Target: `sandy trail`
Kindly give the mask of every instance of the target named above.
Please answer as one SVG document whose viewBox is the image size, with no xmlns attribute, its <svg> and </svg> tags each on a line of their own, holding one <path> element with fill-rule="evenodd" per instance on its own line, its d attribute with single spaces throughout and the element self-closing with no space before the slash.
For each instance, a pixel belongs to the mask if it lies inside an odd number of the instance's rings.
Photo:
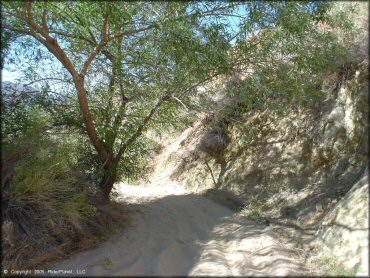
<svg viewBox="0 0 370 278">
<path fill-rule="evenodd" d="M 185 190 L 177 186 L 143 187 L 120 184 L 117 189 L 122 195 L 122 201 L 128 205 L 133 214 L 133 224 L 123 232 L 93 250 L 81 253 L 56 265 L 52 269 L 73 270 L 75 274 L 77 270 L 86 270 L 87 275 L 148 276 L 171 275 L 189 276 L 204 275 L 262 276 L 281 275 L 296 275 L 301 274 L 303 269 L 296 252 L 281 244 L 270 227 L 243 219 L 230 210 L 213 202 L 201 196 L 193 194 L 185 194 Z"/>
</svg>

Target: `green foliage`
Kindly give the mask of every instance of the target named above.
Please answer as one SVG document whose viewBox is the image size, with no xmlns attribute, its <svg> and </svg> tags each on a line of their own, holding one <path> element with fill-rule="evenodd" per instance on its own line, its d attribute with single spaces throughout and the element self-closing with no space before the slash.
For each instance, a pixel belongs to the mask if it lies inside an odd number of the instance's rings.
<svg viewBox="0 0 370 278">
<path fill-rule="evenodd" d="M 1 55 L 2 53 L 0 63 L 2 69 L 4 66 L 4 62 L 5 58 L 8 54 L 10 50 L 10 48 L 9 50 L 11 42 L 12 34 L 8 31 L 6 30 L 1 32 L 1 40 L 2 42 Z"/>
<path fill-rule="evenodd" d="M 101 237 L 112 233 L 119 223 L 123 223 L 122 209 L 111 207 L 107 208 L 118 215 L 108 214 L 99 207 L 99 198 L 96 198 L 95 192 L 84 176 L 72 169 L 76 167 L 76 158 L 79 154 L 75 143 L 68 138 L 50 136 L 44 132 L 44 124 L 43 113 L 30 113 L 28 121 L 27 132 L 4 144 L 2 150 L 2 166 L 10 172 L 14 172 L 13 176 L 3 188 L 3 207 L 2 216 L 4 221 L 11 225 L 12 229 L 5 232 L 7 237 L 12 239 L 12 241 L 3 242 L 2 247 L 4 251 L 3 263 L 5 268 L 38 267 L 45 261 L 55 259 L 66 253 L 83 248 L 92 247 Z M 107 224 L 108 220 L 116 219 L 117 224 L 113 223 Z"/>
<path fill-rule="evenodd" d="M 266 211 L 267 207 L 263 202 L 256 197 L 252 197 L 247 207 L 248 208 L 250 212 L 250 216 L 253 218 L 259 218 L 261 217 L 263 212 Z"/>
<path fill-rule="evenodd" d="M 5 259 L 7 264 L 16 266 L 28 260 L 32 265 L 32 261 L 39 257 L 39 252 L 44 252 L 54 245 L 56 241 L 64 241 L 82 229 L 81 224 L 89 218 L 96 214 L 96 209 L 86 200 L 86 194 L 70 169 L 72 151 L 66 144 L 59 144 L 36 132 L 35 128 L 29 128 L 33 133 L 28 132 L 23 138 L 18 138 L 4 147 L 2 164 L 16 172 L 3 192 L 7 198 L 2 217 L 13 224 L 17 235 L 21 244 L 16 246 L 24 248 L 23 244 L 29 245 L 33 247 L 19 251 L 18 257 L 14 257 L 15 250 L 8 246 L 3 247 L 7 252 Z M 66 225 L 70 228 L 69 232 L 64 231 Z M 32 259 L 28 256 L 36 255 Z"/>
<path fill-rule="evenodd" d="M 353 25 L 348 18 L 343 17 L 343 11 L 338 14 L 325 14 L 325 11 L 330 11 L 331 6 L 327 4 L 320 5 L 316 7 L 318 11 L 316 15 L 309 12 L 301 12 L 304 6 L 299 3 L 291 2 L 289 3 L 274 3 L 272 8 L 276 15 L 276 22 L 273 27 L 261 31 L 255 36 L 242 42 L 238 46 L 242 52 L 255 50 L 253 59 L 257 62 L 252 62 L 249 56 L 241 57 L 253 72 L 247 75 L 244 81 L 228 91 L 229 95 L 239 98 L 242 105 L 246 111 L 261 108 L 269 102 L 275 105 L 285 106 L 292 103 L 303 105 L 310 105 L 321 100 L 326 96 L 320 91 L 321 81 L 321 76 L 342 67 L 349 48 L 339 40 L 335 31 L 339 29 L 342 35 L 347 37 L 350 42 L 354 31 Z M 322 29 L 318 23 L 331 27 L 333 31 Z"/>
<path fill-rule="evenodd" d="M 134 143 L 128 150 L 125 155 L 120 162 L 118 169 L 118 179 L 126 180 L 129 182 L 136 182 L 144 172 L 148 164 L 148 159 L 147 157 L 148 151 L 154 143 L 154 142 L 144 137 Z"/>
<path fill-rule="evenodd" d="M 254 128 L 249 129 L 243 137 L 243 142 L 244 146 L 249 146 L 252 141 L 256 140 L 257 137 L 260 131 L 258 128 L 252 127 Z"/>
<path fill-rule="evenodd" d="M 131 146 L 127 151 L 125 155 L 120 162 L 117 169 L 117 180 L 126 180 L 130 182 L 134 182 L 138 180 L 143 173 L 148 163 L 147 155 L 149 150 L 151 149 L 154 142 L 146 137 L 142 137 L 133 144 Z M 76 169 L 89 176 L 91 182 L 96 185 L 100 183 L 104 173 L 98 156 L 87 139 L 85 138 L 80 138 L 74 147 L 79 151 L 75 155 L 77 161 L 75 165 Z"/>
<path fill-rule="evenodd" d="M 127 172 L 126 177 L 136 176 L 145 163 L 144 157 L 148 143 L 140 137 L 149 129 L 161 131 L 167 126 L 178 122 L 180 114 L 185 115 L 183 123 L 190 114 L 182 112 L 195 107 L 193 101 L 202 99 L 201 93 L 196 90 L 197 86 L 220 76 L 229 76 L 238 70 L 247 68 L 253 71 L 241 84 L 229 91 L 230 95 L 239 98 L 238 113 L 260 108 L 272 100 L 283 105 L 290 102 L 306 105 L 323 97 L 317 89 L 319 76 L 323 71 L 332 70 L 343 62 L 346 51 L 333 30 L 337 28 L 351 30 L 350 21 L 343 16 L 330 15 L 331 3 L 325 2 L 231 2 L 131 2 L 126 4 L 115 2 L 68 2 L 32 3 L 33 21 L 46 30 L 59 44 L 77 72 L 80 72 L 89 57 L 94 58 L 83 80 L 88 103 L 98 139 L 94 144 L 98 149 L 96 142 L 102 142 L 103 148 L 112 160 L 121 158 L 119 154 L 123 153 L 120 169 Z M 38 42 L 44 42 L 28 31 L 33 26 L 22 14 L 25 4 L 21 2 L 4 2 L 2 22 L 8 34 L 4 34 L 9 52 L 5 60 L 11 63 L 18 61 L 30 81 L 41 82 L 48 93 L 54 97 L 49 109 L 53 115 L 54 124 L 63 124 L 83 132 L 87 124 L 81 115 L 76 90 L 76 77 L 71 81 L 70 69 L 65 62 L 62 66 L 55 58 L 61 58 Z M 97 159 L 95 148 L 85 146 L 82 156 L 89 169 L 93 169 L 96 176 L 100 176 L 104 158 Z M 104 37 L 104 26 L 108 29 L 107 36 L 111 38 L 102 48 L 97 47 Z M 331 29 L 326 30 L 318 28 L 321 23 L 328 24 Z M 90 54 L 99 49 L 96 56 Z M 82 140 L 84 145 L 89 141 Z M 164 95 L 170 96 L 163 100 Z"/>
<path fill-rule="evenodd" d="M 111 258 L 109 258 L 109 257 L 105 259 L 102 266 L 103 266 L 104 269 L 109 270 L 110 270 L 110 269 L 114 264 Z"/>
<path fill-rule="evenodd" d="M 339 263 L 337 258 L 333 252 L 329 252 L 328 254 L 319 256 L 320 257 L 316 257 L 310 261 L 311 267 L 315 269 L 315 271 L 320 270 L 323 274 L 336 276 L 351 277 L 355 276 L 358 271 L 359 271 L 358 267 L 353 269 L 349 269 L 346 267 L 342 265 L 344 264 Z"/>
<path fill-rule="evenodd" d="M 62 216 L 74 221 L 76 217 L 81 217 L 88 216 L 95 210 L 92 206 L 88 204 L 85 194 L 78 185 L 78 182 L 71 172 L 70 168 L 73 163 L 74 150 L 66 143 L 58 143 L 44 137 L 33 136 L 28 134 L 18 145 L 23 144 L 27 141 L 32 141 L 31 145 L 33 149 L 30 149 L 22 155 L 22 159 L 17 164 L 16 173 L 12 181 L 11 194 L 11 199 L 13 203 L 18 203 L 38 201 L 48 203 L 53 202 L 56 212 Z"/>
<path fill-rule="evenodd" d="M 39 134 L 44 127 L 48 124 L 50 120 L 48 116 L 38 104 L 34 102 L 27 102 L 20 100 L 15 100 L 17 101 L 6 103 L 2 102 L 2 115 L 1 113 L 2 127 L 1 131 L 2 133 L 2 139 L 5 144 L 14 140 L 21 137 L 34 135 Z"/>
</svg>

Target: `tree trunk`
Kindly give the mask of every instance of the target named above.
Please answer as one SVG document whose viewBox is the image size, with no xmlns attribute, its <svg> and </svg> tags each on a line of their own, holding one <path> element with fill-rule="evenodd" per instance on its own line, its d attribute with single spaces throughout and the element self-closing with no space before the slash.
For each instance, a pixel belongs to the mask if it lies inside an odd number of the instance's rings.
<svg viewBox="0 0 370 278">
<path fill-rule="evenodd" d="M 84 121 L 87 134 L 89 137 L 91 142 L 98 153 L 99 156 L 102 163 L 106 163 L 110 167 L 111 162 L 108 158 L 108 153 L 104 147 L 102 141 L 98 137 L 93 119 L 90 113 L 87 96 L 86 95 L 86 91 L 84 86 L 84 82 L 83 78 L 78 78 L 74 77 L 74 81 L 78 94 L 78 98 L 82 114 Z"/>
<path fill-rule="evenodd" d="M 104 169 L 104 174 L 99 186 L 100 186 L 101 189 L 103 194 L 104 199 L 107 201 L 109 200 L 109 196 L 115 182 L 116 182 L 117 176 L 117 170 L 118 164 L 116 163 L 110 163 L 108 167 L 107 165 Z"/>
</svg>

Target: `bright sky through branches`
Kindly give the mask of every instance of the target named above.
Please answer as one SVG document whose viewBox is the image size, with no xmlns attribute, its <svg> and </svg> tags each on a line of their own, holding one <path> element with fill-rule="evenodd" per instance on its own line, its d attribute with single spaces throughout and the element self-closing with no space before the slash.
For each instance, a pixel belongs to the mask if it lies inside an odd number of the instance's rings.
<svg viewBox="0 0 370 278">
<path fill-rule="evenodd" d="M 3 81 L 7 81 L 16 82 L 16 79 L 20 77 L 18 71 L 14 72 L 12 72 L 6 69 L 2 69 L 1 76 L 2 83 Z"/>
<path fill-rule="evenodd" d="M 247 16 L 247 12 L 244 8 L 243 10 L 243 5 L 241 5 L 236 8 L 234 15 L 235 16 L 223 17 L 225 26 L 228 26 L 228 30 L 232 30 L 232 33 L 237 33 L 239 28 L 239 24 L 241 23 L 242 18 Z M 22 75 L 21 71 L 16 69 L 20 66 L 18 65 L 13 65 L 15 64 L 9 64 L 5 65 L 1 72 L 1 78 L 2 82 L 4 81 L 8 81 L 12 82 L 17 83 L 17 79 L 21 79 Z M 213 22 L 217 21 L 217 18 L 215 19 L 206 18 L 204 22 L 207 24 Z M 232 45 L 236 43 L 236 39 L 235 38 L 230 41 Z M 25 80 L 20 83 L 27 83 L 27 80 Z M 54 61 L 58 63 L 60 62 L 56 61 Z"/>
</svg>

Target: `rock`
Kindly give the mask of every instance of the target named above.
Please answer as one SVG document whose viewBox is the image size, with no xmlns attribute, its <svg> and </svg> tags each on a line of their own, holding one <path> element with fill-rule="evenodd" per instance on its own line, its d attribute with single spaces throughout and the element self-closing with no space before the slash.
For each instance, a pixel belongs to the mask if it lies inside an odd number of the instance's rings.
<svg viewBox="0 0 370 278">
<path fill-rule="evenodd" d="M 318 212 L 323 211 L 323 206 L 320 204 L 316 204 L 316 211 Z"/>
</svg>

